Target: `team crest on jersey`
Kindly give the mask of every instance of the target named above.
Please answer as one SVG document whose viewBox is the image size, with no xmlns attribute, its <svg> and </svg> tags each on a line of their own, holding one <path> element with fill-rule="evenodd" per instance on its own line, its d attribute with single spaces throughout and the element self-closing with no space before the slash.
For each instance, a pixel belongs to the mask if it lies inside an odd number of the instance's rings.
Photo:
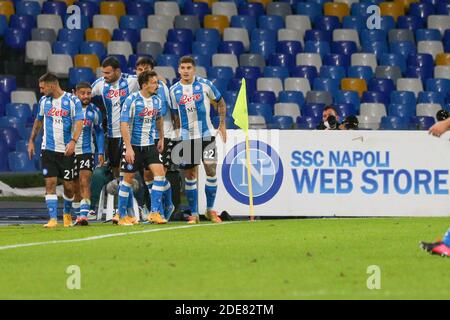
<svg viewBox="0 0 450 320">
<path fill-rule="evenodd" d="M 133 165 L 131 164 L 127 164 L 127 169 L 131 171 L 133 169 Z"/>
<path fill-rule="evenodd" d="M 123 89 L 117 90 L 110 89 L 107 94 L 106 98 L 111 99 L 111 98 L 124 97 L 127 95 L 127 90 Z"/>
<path fill-rule="evenodd" d="M 43 174 L 45 177 L 48 173 L 48 170 L 44 168 L 43 170 Z"/>
<path fill-rule="evenodd" d="M 182 95 L 180 100 L 179 103 L 180 105 L 184 105 L 193 101 L 199 101 L 201 98 L 201 94 L 198 93 L 190 96 L 186 95 Z"/>
<path fill-rule="evenodd" d="M 59 109 L 53 107 L 47 111 L 47 116 L 68 116 L 69 112 L 67 111 L 69 110 Z"/>
<path fill-rule="evenodd" d="M 87 117 L 91 117 L 91 119 L 94 115 L 95 114 L 91 111 L 88 111 L 87 113 Z"/>
<path fill-rule="evenodd" d="M 201 89 L 200 85 L 197 85 L 197 87 L 196 85 L 194 89 L 196 90 L 200 90 Z"/>
</svg>

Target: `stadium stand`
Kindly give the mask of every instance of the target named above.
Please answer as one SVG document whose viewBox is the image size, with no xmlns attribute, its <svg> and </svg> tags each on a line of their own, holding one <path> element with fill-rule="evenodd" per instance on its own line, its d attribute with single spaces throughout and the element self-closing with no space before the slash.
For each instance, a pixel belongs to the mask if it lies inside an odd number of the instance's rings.
<svg viewBox="0 0 450 320">
<path fill-rule="evenodd" d="M 94 81 L 102 60 L 109 54 L 119 57 L 125 72 L 132 71 L 137 57 L 141 55 L 151 56 L 156 62 L 158 72 L 172 83 L 178 79 L 177 65 L 180 55 L 192 54 L 198 65 L 197 75 L 206 76 L 218 86 L 225 98 L 228 107 L 232 109 L 242 78 L 247 79 L 251 128 L 314 130 L 319 120 L 324 106 L 333 105 L 342 117 L 358 115 L 361 128 L 388 130 L 426 130 L 434 123 L 437 110 L 447 107 L 450 100 L 450 28 L 449 1 L 317 1 L 313 0 L 297 1 L 84 1 L 75 2 L 84 16 L 81 29 L 67 29 L 66 3 L 62 1 L 8 1 L 0 1 L 0 27 L 2 63 L 0 67 L 0 150 L 10 150 L 9 158 L 1 160 L 0 171 L 24 171 L 37 169 L 33 163 L 23 158 L 24 145 L 17 142 L 25 132 L 29 132 L 35 104 L 39 96 L 36 79 L 48 69 L 61 77 L 63 87 L 69 91 L 80 81 Z M 366 24 L 366 8 L 371 3 L 379 4 L 382 13 L 381 30 L 368 30 Z M 217 113 L 211 113 L 213 123 L 217 123 Z"/>
</svg>

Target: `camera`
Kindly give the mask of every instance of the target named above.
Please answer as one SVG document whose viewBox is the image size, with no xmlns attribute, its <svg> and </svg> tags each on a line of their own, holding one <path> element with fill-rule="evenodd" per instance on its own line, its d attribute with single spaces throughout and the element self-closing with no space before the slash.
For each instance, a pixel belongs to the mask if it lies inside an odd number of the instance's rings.
<svg viewBox="0 0 450 320">
<path fill-rule="evenodd" d="M 338 130 L 339 123 L 337 121 L 336 117 L 332 115 L 329 115 L 326 121 L 320 123 L 317 127 L 318 130 Z"/>
<path fill-rule="evenodd" d="M 437 121 L 442 121 L 448 119 L 450 117 L 450 113 L 448 111 L 441 109 L 443 110 L 439 110 L 436 114 L 436 117 Z"/>
<path fill-rule="evenodd" d="M 351 116 L 347 116 L 342 124 L 345 128 L 347 130 L 358 130 L 359 128 L 359 122 L 357 117 L 353 115 L 349 115 Z"/>
</svg>

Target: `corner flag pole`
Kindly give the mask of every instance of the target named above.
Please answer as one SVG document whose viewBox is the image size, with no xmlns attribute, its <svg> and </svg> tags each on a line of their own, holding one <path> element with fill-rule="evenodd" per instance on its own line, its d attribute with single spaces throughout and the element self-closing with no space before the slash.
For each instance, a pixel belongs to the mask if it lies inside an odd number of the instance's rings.
<svg viewBox="0 0 450 320">
<path fill-rule="evenodd" d="M 253 190 L 252 187 L 251 164 L 250 153 L 250 148 L 248 131 L 249 127 L 248 118 L 247 99 L 246 94 L 246 85 L 245 78 L 242 78 L 241 88 L 240 89 L 238 95 L 232 115 L 235 124 L 239 127 L 244 130 L 245 134 L 246 148 L 246 162 L 248 183 L 249 199 L 250 220 L 253 221 L 254 219 Z"/>
</svg>

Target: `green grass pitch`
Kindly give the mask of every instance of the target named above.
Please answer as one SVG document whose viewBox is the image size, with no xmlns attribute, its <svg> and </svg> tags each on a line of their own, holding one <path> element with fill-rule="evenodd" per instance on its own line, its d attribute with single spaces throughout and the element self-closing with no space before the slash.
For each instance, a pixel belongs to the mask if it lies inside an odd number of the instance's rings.
<svg viewBox="0 0 450 320">
<path fill-rule="evenodd" d="M 449 259 L 427 254 L 417 247 L 420 240 L 433 240 L 444 233 L 450 224 L 450 218 L 366 218 L 362 219 L 318 219 L 268 220 L 217 225 L 202 225 L 187 228 L 170 229 L 186 225 L 178 223 L 161 226 L 141 225 L 127 228 L 103 224 L 67 229 L 46 230 L 39 225 L 14 226 L 0 227 L 0 299 L 423 299 L 450 299 Z M 1 250 L 8 245 L 75 239 L 136 231 L 136 233 L 81 242 L 47 244 Z M 81 290 L 70 290 L 65 286 L 68 278 L 67 268 L 72 265 L 80 266 Z M 381 272 L 381 290 L 368 290 L 367 285 L 369 265 L 378 265 Z M 164 228 L 172 230 L 142 233 L 138 231 Z"/>
</svg>

